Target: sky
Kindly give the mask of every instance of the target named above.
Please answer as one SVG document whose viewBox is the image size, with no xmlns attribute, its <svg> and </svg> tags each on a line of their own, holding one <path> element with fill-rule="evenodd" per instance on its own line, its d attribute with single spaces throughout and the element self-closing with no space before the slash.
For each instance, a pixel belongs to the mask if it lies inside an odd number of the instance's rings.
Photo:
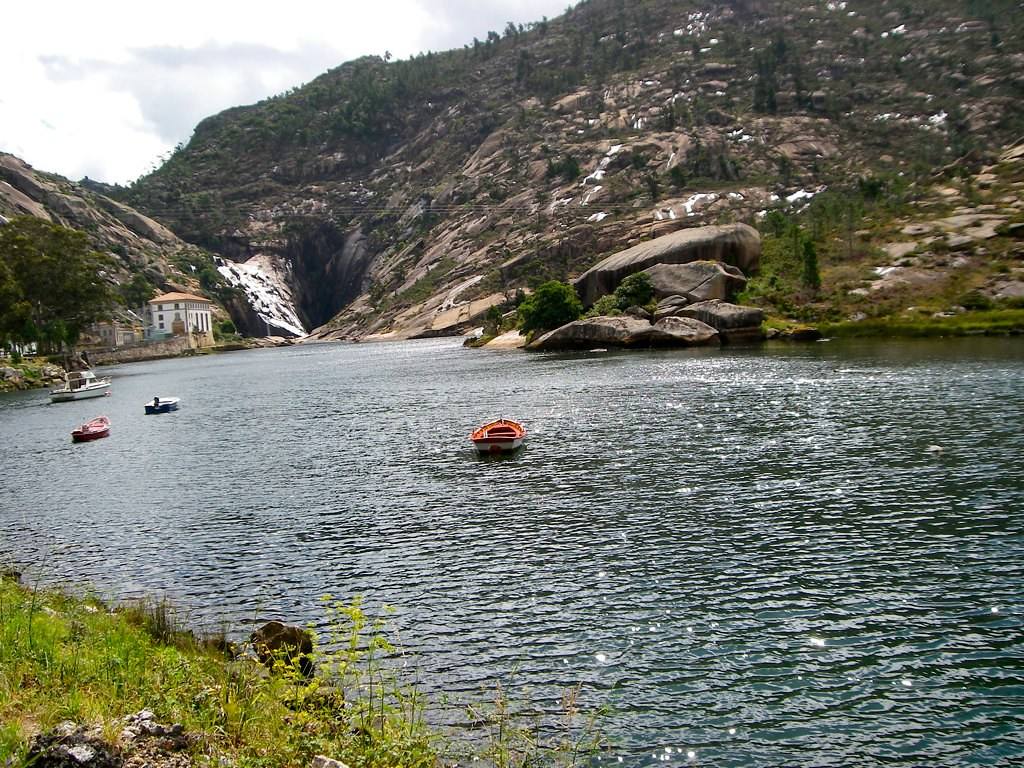
<svg viewBox="0 0 1024 768">
<path fill-rule="evenodd" d="M 492 31 L 502 32 L 508 21 L 524 24 L 564 13 L 568 0 L 290 0 L 234 2 L 186 0 L 162 4 L 122 0 L 5 2 L 0 50 L 0 151 L 14 154 L 37 169 L 77 180 L 85 177 L 110 183 L 129 183 L 159 165 L 179 142 L 187 142 L 198 121 L 231 106 L 253 103 L 309 81 L 325 71 L 362 55 L 391 53 L 396 58 L 459 47 Z"/>
</svg>

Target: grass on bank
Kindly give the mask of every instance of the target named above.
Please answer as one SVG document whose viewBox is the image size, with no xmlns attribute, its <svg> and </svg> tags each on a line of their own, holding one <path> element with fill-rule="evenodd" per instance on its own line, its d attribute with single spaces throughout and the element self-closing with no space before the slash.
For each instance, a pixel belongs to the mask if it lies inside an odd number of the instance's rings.
<svg viewBox="0 0 1024 768">
<path fill-rule="evenodd" d="M 316 648 L 317 674 L 308 680 L 284 664 L 272 675 L 245 653 L 233 661 L 224 654 L 225 643 L 204 641 L 183 629 L 175 612 L 165 602 L 113 610 L 94 598 L 76 598 L 57 591 L 29 590 L 7 579 L 0 582 L 0 765 L 24 765 L 32 735 L 50 730 L 63 720 L 102 727 L 108 739 L 115 743 L 123 717 L 148 708 L 161 723 L 182 723 L 186 733 L 196 736 L 190 751 L 197 764 L 268 768 L 310 765 L 316 754 L 328 755 L 354 768 L 389 768 L 450 765 L 462 759 L 500 767 L 578 764 L 599 745 L 592 720 L 579 715 L 575 692 L 566 698 L 564 720 L 556 733 L 526 721 L 500 692 L 494 703 L 472 709 L 469 716 L 477 731 L 460 738 L 442 734 L 425 721 L 428 705 L 424 695 L 396 674 L 400 653 L 385 636 L 382 622 L 370 620 L 358 602 L 330 604 L 326 610 L 332 626 L 331 651 Z"/>
<path fill-rule="evenodd" d="M 875 318 L 856 321 L 822 324 L 818 329 L 827 337 L 945 337 L 979 335 L 1024 335 L 1024 309 L 997 309 L 973 311 L 947 317 L 897 317 Z"/>
</svg>

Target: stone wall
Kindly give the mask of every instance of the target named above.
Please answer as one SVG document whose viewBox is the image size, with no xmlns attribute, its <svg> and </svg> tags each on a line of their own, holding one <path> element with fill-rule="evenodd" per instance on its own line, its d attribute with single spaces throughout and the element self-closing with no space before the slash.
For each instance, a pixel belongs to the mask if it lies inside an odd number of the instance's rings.
<svg viewBox="0 0 1024 768">
<path fill-rule="evenodd" d="M 166 340 L 101 352 L 88 351 L 90 365 L 109 365 L 122 363 L 165 358 L 178 356 L 189 351 L 188 340 L 184 337 L 173 337 Z"/>
</svg>

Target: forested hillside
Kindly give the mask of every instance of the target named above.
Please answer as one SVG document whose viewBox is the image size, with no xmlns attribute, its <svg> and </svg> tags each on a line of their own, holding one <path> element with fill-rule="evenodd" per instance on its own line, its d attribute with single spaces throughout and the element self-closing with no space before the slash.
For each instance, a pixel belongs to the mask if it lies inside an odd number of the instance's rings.
<svg viewBox="0 0 1024 768">
<path fill-rule="evenodd" d="M 286 287 L 303 326 L 337 338 L 384 332 L 412 335 L 457 332 L 521 289 L 578 274 L 607 254 L 680 227 L 735 221 L 757 223 L 765 233 L 765 279 L 751 286 L 751 297 L 777 316 L 819 321 L 886 316 L 904 307 L 907 284 L 928 311 L 943 311 L 972 291 L 981 305 L 1002 300 L 1019 276 L 1013 241 L 997 231 L 1020 218 L 1017 172 L 998 158 L 1024 131 L 1022 9 L 1014 0 L 941 0 L 925 3 L 866 0 L 691 2 L 592 0 L 524 28 L 510 24 L 455 51 L 425 53 L 405 61 L 369 57 L 344 64 L 300 88 L 252 106 L 233 109 L 207 119 L 161 168 L 120 194 L 183 237 Z M 889 267 L 925 271 L 927 279 L 871 288 Z M 996 216 L 988 238 L 970 238 L 980 220 L 958 221 L 957 216 Z M 807 241 L 813 245 L 818 276 L 803 277 Z M 242 269 L 222 266 L 222 272 L 242 286 Z M 901 232 L 918 224 L 923 236 Z"/>
</svg>

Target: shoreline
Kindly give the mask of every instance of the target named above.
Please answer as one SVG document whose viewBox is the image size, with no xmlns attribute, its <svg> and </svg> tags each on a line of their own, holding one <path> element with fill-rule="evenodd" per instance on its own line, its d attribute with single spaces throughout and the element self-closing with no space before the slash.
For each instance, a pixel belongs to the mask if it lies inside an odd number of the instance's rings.
<svg viewBox="0 0 1024 768">
<path fill-rule="evenodd" d="M 765 337 L 754 344 L 777 340 L 796 342 L 816 340 L 820 338 L 848 338 L 888 340 L 901 339 L 955 339 L 981 336 L 993 338 L 1015 338 L 1024 336 L 1024 309 L 1006 309 L 969 312 L 949 317 L 867 319 L 858 321 L 824 322 L 817 325 L 769 320 L 764 325 Z M 16 364 L 9 357 L 0 359 L 0 393 L 46 388 L 60 383 L 64 369 L 44 358 L 28 357 Z M 254 343 L 250 340 L 179 353 L 146 355 L 127 360 L 107 360 L 103 354 L 94 354 L 94 367 L 99 367 L 258 349 L 289 347 L 301 342 L 294 341 L 280 342 L 274 337 L 262 337 Z M 468 348 L 507 351 L 511 349 L 525 350 L 522 345 L 492 347 L 480 337 L 463 345 Z M 387 339 L 352 339 L 309 342 L 304 343 L 393 343 Z M 40 373 L 47 366 L 59 369 L 61 375 L 44 377 Z M 802 334 L 786 334 L 795 329 L 817 332 L 817 336 Z M 453 334 L 450 338 L 463 338 L 463 334 Z"/>
<path fill-rule="evenodd" d="M 580 687 L 572 688 L 572 708 L 562 714 L 573 720 L 572 739 L 530 720 L 520 704 L 508 701 L 498 686 L 495 702 L 468 704 L 476 720 L 456 729 L 428 723 L 432 703 L 392 660 L 407 658 L 404 649 L 391 640 L 384 622 L 365 613 L 358 597 L 348 602 L 330 600 L 325 608 L 335 646 L 320 646 L 315 637 L 308 657 L 293 656 L 294 648 L 259 635 L 272 621 L 241 643 L 228 643 L 225 636 L 198 636 L 167 601 L 136 601 L 110 606 L 87 592 L 77 595 L 57 588 L 25 586 L 18 571 L 0 567 L 0 749 L 0 765 L 32 763 L 95 766 L 146 765 L 152 768 L 182 768 L 193 765 L 261 765 L 267 768 L 367 766 L 371 768 L 429 768 L 532 752 L 538 766 L 560 764 L 566 756 L 595 755 L 602 745 L 593 714 L 582 713 L 576 705 Z M 301 658 L 311 659 L 312 668 L 304 668 Z"/>
<path fill-rule="evenodd" d="M 50 361 L 51 356 L 23 356 L 19 362 L 14 362 L 10 357 L 0 358 L 0 394 L 8 392 L 27 391 L 58 386 L 62 384 L 66 369 L 61 365 Z M 232 342 L 227 344 L 196 350 L 192 349 L 181 352 L 169 353 L 158 352 L 152 354 L 132 355 L 130 359 L 117 359 L 106 353 L 90 353 L 91 368 L 96 368 L 169 359 L 186 358 L 263 348 L 274 348 L 291 345 L 284 343 L 258 343 Z"/>
</svg>

